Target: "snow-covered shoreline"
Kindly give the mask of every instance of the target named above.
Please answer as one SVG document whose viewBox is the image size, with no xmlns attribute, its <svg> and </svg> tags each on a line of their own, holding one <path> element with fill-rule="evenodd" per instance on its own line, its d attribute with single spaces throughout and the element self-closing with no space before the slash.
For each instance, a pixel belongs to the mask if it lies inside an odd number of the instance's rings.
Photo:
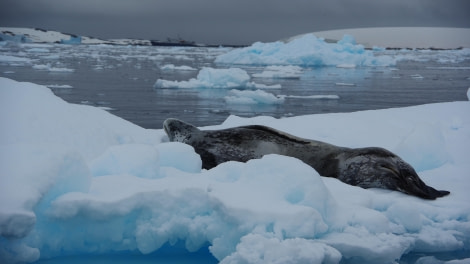
<svg viewBox="0 0 470 264">
<path fill-rule="evenodd" d="M 0 259 L 2 263 L 31 262 L 41 259 L 71 255 L 108 254 L 123 252 L 157 253 L 161 246 L 183 241 L 188 250 L 195 251 L 208 244 L 210 252 L 222 263 L 261 263 L 282 259 L 287 262 L 332 263 L 344 262 L 381 263 L 394 263 L 405 255 L 420 252 L 461 263 L 469 262 L 455 256 L 470 257 L 470 208 L 468 204 L 470 131 L 469 101 L 432 104 L 411 107 L 338 114 L 320 114 L 279 119 L 263 116 L 252 118 L 229 117 L 223 124 L 202 129 L 215 129 L 252 124 L 267 125 L 304 138 L 311 138 L 347 147 L 378 146 L 390 149 L 412 164 L 425 182 L 434 187 L 451 191 L 450 196 L 429 201 L 386 190 L 362 189 L 320 176 L 311 168 L 294 158 L 272 155 L 245 163 L 229 162 L 207 171 L 201 169 L 201 159 L 188 145 L 166 142 L 163 130 L 146 130 L 97 108 L 70 104 L 56 97 L 47 87 L 0 78 L 0 123 L 2 127 L 0 138 L 0 235 Z"/>
<path fill-rule="evenodd" d="M 354 36 L 357 42 L 363 45 L 367 48 L 373 48 L 373 46 L 395 48 L 422 48 L 426 49 L 430 48 L 445 49 L 470 48 L 470 29 L 466 28 L 415 27 L 377 27 L 375 28 L 360 28 L 344 29 L 312 32 L 315 36 L 331 40 L 335 42 L 342 39 L 344 35 L 350 35 Z M 4 37 L 19 41 L 29 41 L 37 43 L 71 43 L 78 44 L 74 40 L 77 36 L 49 30 L 26 28 L 0 27 L 0 32 L 9 32 Z M 151 40 L 121 39 L 114 39 L 106 40 L 90 37 L 80 36 L 80 44 L 105 44 L 128 45 L 152 45 Z M 292 36 L 287 39 L 289 40 L 297 38 L 300 36 Z"/>
</svg>

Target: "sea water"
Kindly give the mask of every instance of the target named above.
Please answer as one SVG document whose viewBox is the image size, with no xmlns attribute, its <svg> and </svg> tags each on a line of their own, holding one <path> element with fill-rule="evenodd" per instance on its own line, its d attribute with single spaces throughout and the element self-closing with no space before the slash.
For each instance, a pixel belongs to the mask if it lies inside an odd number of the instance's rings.
<svg viewBox="0 0 470 264">
<path fill-rule="evenodd" d="M 470 83 L 470 56 L 452 55 L 452 51 L 412 51 L 408 50 L 390 51 L 382 51 L 382 53 L 399 58 L 395 66 L 387 67 L 313 67 L 303 68 L 298 78 L 260 78 L 254 77 L 266 68 L 262 65 L 220 65 L 213 63 L 216 57 L 231 50 L 230 48 L 117 46 L 101 45 L 18 44 L 0 46 L 0 55 L 27 58 L 27 62 L 0 62 L 0 76 L 49 86 L 56 95 L 71 103 L 93 105 L 107 110 L 116 115 L 145 128 L 161 128 L 164 120 L 170 117 L 178 118 L 199 126 L 212 125 L 221 123 L 230 115 L 246 117 L 266 115 L 278 118 L 319 113 L 346 112 L 407 106 L 439 102 L 466 100 L 466 93 Z M 157 79 L 177 81 L 189 80 L 196 77 L 202 67 L 221 68 L 241 68 L 251 76 L 251 80 L 259 84 L 280 85 L 281 89 L 266 89 L 265 91 L 278 96 L 288 95 L 282 103 L 270 104 L 232 104 L 224 100 L 231 89 L 200 88 L 196 89 L 153 88 Z M 325 96 L 322 100 L 311 96 Z M 166 66 L 171 64 L 176 65 L 174 69 Z M 182 71 L 179 66 L 187 66 Z M 448 59 L 450 55 L 458 58 Z"/>
</svg>

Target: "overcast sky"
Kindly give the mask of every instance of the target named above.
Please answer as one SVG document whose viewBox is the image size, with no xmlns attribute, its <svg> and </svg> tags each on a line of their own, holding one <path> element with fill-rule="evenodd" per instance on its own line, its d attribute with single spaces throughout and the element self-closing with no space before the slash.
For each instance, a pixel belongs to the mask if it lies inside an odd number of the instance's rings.
<svg viewBox="0 0 470 264">
<path fill-rule="evenodd" d="M 256 41 L 273 41 L 308 32 L 336 29 L 366 27 L 401 26 L 462 27 L 470 28 L 470 0 L 72 0 L 0 0 L 0 27 L 36 27 L 81 35 L 103 38 L 135 38 L 164 40 L 168 37 L 180 37 L 187 40 L 210 44 L 250 44 Z"/>
</svg>

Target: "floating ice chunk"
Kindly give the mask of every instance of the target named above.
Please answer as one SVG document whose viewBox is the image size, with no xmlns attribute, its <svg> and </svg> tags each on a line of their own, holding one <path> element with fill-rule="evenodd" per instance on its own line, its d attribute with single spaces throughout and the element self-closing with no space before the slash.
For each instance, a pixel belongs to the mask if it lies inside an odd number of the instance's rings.
<svg viewBox="0 0 470 264">
<path fill-rule="evenodd" d="M 25 50 L 30 53 L 50 53 L 50 50 L 46 48 L 33 48 Z"/>
<path fill-rule="evenodd" d="M 32 68 L 36 70 L 43 70 L 53 72 L 62 72 L 66 73 L 67 72 L 74 72 L 74 69 L 65 68 L 53 67 L 49 64 L 45 65 L 44 64 L 40 64 L 38 65 L 33 65 L 33 67 Z"/>
<path fill-rule="evenodd" d="M 280 104 L 284 102 L 284 98 L 281 98 L 274 95 L 261 90 L 249 91 L 251 90 L 234 90 L 229 90 L 229 95 L 224 98 L 227 103 L 234 104 Z"/>
<path fill-rule="evenodd" d="M 198 74 L 197 78 L 200 82 L 205 83 L 211 84 L 215 88 L 245 87 L 249 84 L 250 78 L 246 71 L 238 68 L 222 69 L 207 68 L 203 68 Z"/>
<path fill-rule="evenodd" d="M 97 106 L 97 108 L 107 111 L 112 111 L 117 110 L 115 108 L 104 106 Z"/>
<path fill-rule="evenodd" d="M 70 85 L 64 85 L 54 84 L 50 84 L 52 85 L 47 85 L 47 87 L 55 89 L 69 89 L 74 88 Z"/>
<path fill-rule="evenodd" d="M 419 74 L 413 74 L 409 76 L 412 78 L 415 79 L 423 79 L 424 77 Z"/>
<path fill-rule="evenodd" d="M 305 99 L 328 99 L 337 100 L 341 98 L 337 95 L 312 95 L 306 96 L 288 95 L 281 95 L 280 97 L 288 98 Z"/>
<path fill-rule="evenodd" d="M 31 68 L 38 70 L 48 70 L 50 69 L 50 65 L 46 65 L 42 64 L 40 65 L 33 65 L 33 67 Z"/>
<path fill-rule="evenodd" d="M 194 68 L 189 66 L 184 65 L 182 66 L 176 66 L 172 64 L 167 64 L 163 66 L 160 69 L 164 71 L 172 71 L 176 70 L 185 71 L 193 71 L 198 70 Z"/>
<path fill-rule="evenodd" d="M 195 88 L 200 88 L 200 83 L 198 83 L 196 79 L 191 79 L 188 81 L 174 81 L 159 79 L 158 78 L 154 85 L 154 88 L 161 88 L 165 89 L 172 88 L 188 88 L 186 89 Z"/>
<path fill-rule="evenodd" d="M 257 42 L 250 46 L 245 48 L 235 49 L 225 54 L 219 55 L 214 62 L 222 64 L 270 65 L 287 65 L 310 66 L 335 66 L 339 64 L 352 64 L 360 66 L 389 66 L 395 64 L 395 59 L 388 56 L 375 56 L 374 52 L 365 50 L 363 46 L 355 44 L 354 38 L 350 36 L 346 36 L 337 43 L 327 43 L 322 39 L 318 38 L 312 34 L 307 34 L 286 43 L 280 42 L 265 43 Z"/>
<path fill-rule="evenodd" d="M 59 68 L 53 67 L 48 70 L 51 72 L 57 72 L 70 73 L 75 71 L 74 69 L 64 68 Z"/>
<path fill-rule="evenodd" d="M 6 55 L 1 55 L 0 53 L 0 62 L 4 62 L 9 63 L 9 62 L 14 63 L 30 63 L 31 61 L 30 59 L 21 57 L 12 56 Z"/>
<path fill-rule="evenodd" d="M 351 83 L 338 82 L 334 84 L 337 86 L 356 86 L 356 84 L 352 83 Z"/>
<path fill-rule="evenodd" d="M 468 88 L 467 93 L 467 97 L 470 102 L 470 88 Z"/>
<path fill-rule="evenodd" d="M 193 78 L 188 81 L 170 81 L 166 80 L 158 79 L 154 85 L 155 88 L 220 88 L 224 89 L 243 88 L 254 88 L 259 87 L 268 88 L 272 88 L 274 87 L 261 85 L 250 81 L 250 77 L 247 72 L 239 68 L 219 69 L 204 67 L 198 72 L 197 78 Z"/>
<path fill-rule="evenodd" d="M 303 71 L 301 67 L 297 66 L 289 65 L 287 66 L 270 66 L 266 67 L 262 73 L 254 74 L 251 76 L 258 78 L 266 78 L 287 79 L 299 79 Z"/>
</svg>

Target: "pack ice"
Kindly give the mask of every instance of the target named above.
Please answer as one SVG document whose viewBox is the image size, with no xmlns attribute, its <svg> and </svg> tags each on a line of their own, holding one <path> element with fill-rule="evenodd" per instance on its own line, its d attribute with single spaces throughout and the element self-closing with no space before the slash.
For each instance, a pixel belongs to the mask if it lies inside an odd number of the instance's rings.
<svg viewBox="0 0 470 264">
<path fill-rule="evenodd" d="M 339 114 L 325 114 L 276 119 L 270 117 L 242 118 L 231 116 L 222 124 L 210 128 L 215 129 L 252 124 L 268 125 L 295 135 L 349 147 L 378 146 L 392 150 L 412 164 L 426 183 L 437 188 L 451 191 L 450 195 L 431 202 L 389 190 L 363 189 L 345 184 L 335 179 L 321 177 L 315 170 L 294 158 L 272 155 L 244 163 L 228 162 L 209 170 L 202 170 L 200 157 L 187 145 L 167 142 L 163 130 L 146 130 L 97 108 L 66 103 L 43 86 L 0 78 L 0 263 L 28 263 L 67 256 L 146 254 L 158 254 L 162 248 L 183 244 L 188 251 L 195 252 L 208 247 L 209 252 L 222 263 L 394 263 L 408 259 L 428 262 L 469 263 L 470 252 L 469 157 L 470 141 L 470 105 L 468 101 L 424 105 L 412 107 Z"/>
</svg>

